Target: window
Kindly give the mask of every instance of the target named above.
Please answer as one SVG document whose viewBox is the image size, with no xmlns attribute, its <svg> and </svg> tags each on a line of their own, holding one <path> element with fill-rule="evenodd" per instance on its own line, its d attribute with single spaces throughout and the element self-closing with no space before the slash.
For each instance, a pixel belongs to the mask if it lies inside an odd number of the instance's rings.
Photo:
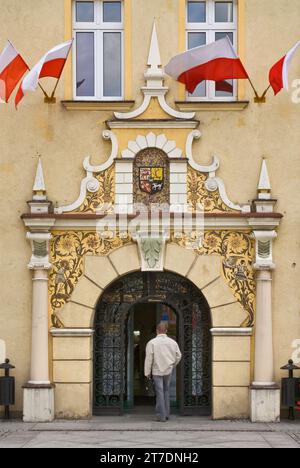
<svg viewBox="0 0 300 468">
<path fill-rule="evenodd" d="M 237 45 L 237 0 L 229 1 L 221 1 L 209 0 L 203 1 L 187 0 L 187 15 L 186 13 L 187 23 L 186 27 L 187 33 L 187 48 L 190 49 L 211 43 L 217 40 L 221 39 L 227 35 L 236 49 Z M 225 81 L 216 83 L 211 81 L 203 82 L 199 85 L 193 94 L 188 94 L 187 98 L 192 101 L 201 100 L 212 101 L 210 100 L 230 101 L 235 100 L 237 95 L 237 84 L 236 80 L 227 80 Z"/>
<path fill-rule="evenodd" d="M 106 1 L 104 0 L 96 0 L 94 1 L 75 1 L 73 11 L 74 36 L 75 40 L 74 67 L 74 98 L 82 100 L 123 100 L 123 71 L 124 67 L 123 60 L 123 2 L 115 0 Z"/>
</svg>

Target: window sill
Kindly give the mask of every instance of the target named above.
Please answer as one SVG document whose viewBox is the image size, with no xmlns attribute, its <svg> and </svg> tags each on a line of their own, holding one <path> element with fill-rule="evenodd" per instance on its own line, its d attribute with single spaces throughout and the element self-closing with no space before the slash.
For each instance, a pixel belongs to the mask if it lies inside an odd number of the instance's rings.
<svg viewBox="0 0 300 468">
<path fill-rule="evenodd" d="M 67 111 L 129 111 L 134 105 L 136 101 L 89 101 L 71 100 L 66 101 L 61 101 L 62 104 Z"/>
<path fill-rule="evenodd" d="M 241 111 L 247 108 L 249 104 L 249 101 L 176 101 L 176 105 L 180 111 Z"/>
</svg>

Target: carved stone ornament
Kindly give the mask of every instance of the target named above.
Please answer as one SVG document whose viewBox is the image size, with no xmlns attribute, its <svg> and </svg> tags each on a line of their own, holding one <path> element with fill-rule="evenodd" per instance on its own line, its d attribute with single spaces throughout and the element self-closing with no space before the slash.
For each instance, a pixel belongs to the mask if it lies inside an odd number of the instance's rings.
<svg viewBox="0 0 300 468">
<path fill-rule="evenodd" d="M 255 269 L 260 270 L 268 269 L 270 270 L 275 269 L 275 265 L 273 259 L 273 242 L 277 237 L 277 233 L 274 231 L 254 231 L 254 235 L 256 242 L 256 258 Z"/>
<path fill-rule="evenodd" d="M 146 272 L 147 271 L 163 271 L 164 265 L 165 245 L 166 247 L 167 236 L 161 235 L 153 236 L 153 237 L 141 234 L 135 236 L 139 249 L 141 260 L 141 270 Z"/>
<path fill-rule="evenodd" d="M 49 260 L 49 244 L 52 237 L 50 233 L 27 233 L 27 239 L 30 241 L 32 249 L 32 254 L 28 268 L 31 269 L 51 269 L 51 264 Z"/>
<path fill-rule="evenodd" d="M 142 239 L 141 242 L 141 249 L 144 261 L 149 269 L 152 270 L 156 270 L 160 259 L 162 247 L 162 243 L 163 244 L 161 239 L 155 239 L 150 238 L 146 239 Z"/>
</svg>

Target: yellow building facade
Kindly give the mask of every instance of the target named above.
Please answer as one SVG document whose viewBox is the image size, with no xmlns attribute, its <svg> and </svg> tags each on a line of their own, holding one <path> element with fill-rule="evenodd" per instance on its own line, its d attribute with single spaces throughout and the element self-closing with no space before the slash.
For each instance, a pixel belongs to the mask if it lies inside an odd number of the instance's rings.
<svg viewBox="0 0 300 468">
<path fill-rule="evenodd" d="M 298 150 L 300 139 L 297 82 L 275 98 L 270 91 L 265 103 L 255 103 L 249 82 L 204 83 L 192 95 L 164 74 L 163 67 L 175 54 L 229 35 L 260 94 L 268 86 L 268 69 L 298 40 L 299 6 L 296 0 L 189 1 L 185 0 L 56 1 L 9 0 L 1 9 L 1 44 L 9 37 L 31 66 L 54 45 L 74 37 L 73 49 L 56 92 L 56 102 L 44 103 L 42 92 L 27 94 L 16 112 L 12 104 L 1 106 L 1 148 L 0 165 L 1 195 L 1 266 L 0 361 L 7 356 L 16 367 L 17 397 L 15 411 L 27 421 L 50 421 L 56 418 L 82 419 L 105 414 L 122 415 L 152 402 L 145 388 L 142 372 L 145 345 L 159 320 L 169 321 L 170 332 L 182 347 L 183 360 L 172 380 L 172 407 L 182 414 L 204 414 L 216 419 L 246 419 L 269 422 L 280 420 L 280 368 L 292 357 L 297 364 L 300 340 L 298 275 L 299 261 L 299 214 L 297 185 L 300 169 Z M 296 80 L 300 69 L 298 55 L 289 73 Z M 50 95 L 55 82 L 44 79 L 45 88 Z"/>
</svg>

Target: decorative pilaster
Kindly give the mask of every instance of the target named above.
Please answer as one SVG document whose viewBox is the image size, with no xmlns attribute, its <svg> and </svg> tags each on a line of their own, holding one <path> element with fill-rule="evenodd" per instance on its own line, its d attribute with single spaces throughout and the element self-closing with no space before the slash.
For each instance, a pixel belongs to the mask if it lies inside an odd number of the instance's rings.
<svg viewBox="0 0 300 468">
<path fill-rule="evenodd" d="M 31 367 L 29 384 L 36 385 L 50 385 L 49 374 L 48 340 L 48 272 L 50 268 L 50 265 L 43 268 L 37 265 L 36 268 L 31 262 L 28 267 L 33 270 L 32 281 L 33 281 L 32 306 L 32 315 L 31 360 Z"/>
<path fill-rule="evenodd" d="M 275 380 L 273 338 L 272 290 L 272 273 L 275 269 L 275 265 L 273 259 L 273 241 L 277 238 L 277 233 L 268 226 L 261 225 L 254 230 L 254 234 L 256 242 L 256 262 L 254 266 L 256 273 L 257 292 L 256 293 L 256 312 L 255 345 L 254 381 L 251 387 L 251 418 L 252 422 L 280 422 L 280 387 L 277 386 Z M 258 198 L 253 202 L 257 212 L 273 212 L 277 200 L 272 200 L 271 193 L 271 186 L 265 159 L 263 160 L 258 188 Z"/>
<path fill-rule="evenodd" d="M 256 277 L 257 288 L 256 313 L 256 323 L 255 346 L 255 358 L 254 381 L 253 385 L 258 386 L 275 386 L 274 375 L 273 335 L 272 318 L 272 271 L 270 270 L 258 269 Z"/>
<path fill-rule="evenodd" d="M 33 247 L 33 252 L 28 268 L 33 271 L 32 279 L 33 283 L 32 294 L 32 322 L 31 345 L 31 357 L 30 378 L 27 385 L 24 386 L 24 422 L 45 422 L 54 420 L 54 390 L 49 378 L 48 331 L 48 273 L 51 267 L 49 260 L 49 246 L 50 234 L 30 233 L 27 237 L 29 238 Z"/>
<path fill-rule="evenodd" d="M 24 387 L 24 411 L 23 418 L 25 422 L 46 422 L 54 420 L 54 390 L 49 378 L 48 331 L 48 273 L 51 268 L 49 260 L 49 244 L 51 237 L 50 231 L 52 223 L 48 223 L 45 219 L 41 225 L 35 224 L 29 227 L 31 232 L 27 233 L 27 239 L 31 242 L 32 254 L 28 267 L 32 272 L 32 279 L 33 283 L 32 292 L 32 322 L 31 345 L 31 358 L 30 377 L 28 382 Z M 52 204 L 47 200 L 41 161 L 39 160 L 36 178 L 33 190 L 33 200 L 29 204 L 31 213 L 48 213 Z"/>
</svg>

